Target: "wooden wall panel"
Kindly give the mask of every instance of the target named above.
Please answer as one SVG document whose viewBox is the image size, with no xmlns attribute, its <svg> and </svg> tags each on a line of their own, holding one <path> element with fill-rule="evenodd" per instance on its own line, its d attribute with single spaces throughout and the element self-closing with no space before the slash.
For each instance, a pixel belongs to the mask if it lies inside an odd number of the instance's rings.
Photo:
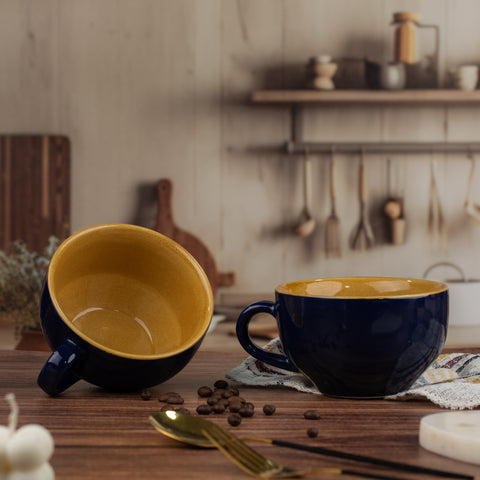
<svg viewBox="0 0 480 480">
<path fill-rule="evenodd" d="M 2 63 L 0 74 L 0 132 L 63 134 L 71 140 L 71 214 L 72 232 L 97 223 L 124 221 L 153 225 L 155 217 L 155 182 L 162 177 L 170 178 L 174 183 L 173 206 L 178 225 L 199 236 L 215 254 L 220 271 L 236 271 L 237 283 L 231 292 L 270 291 L 280 281 L 316 276 L 369 273 L 419 276 L 434 261 L 447 259 L 463 266 L 469 276 L 480 276 L 480 227 L 469 220 L 462 209 L 469 162 L 464 156 L 452 155 L 437 159 L 439 184 L 448 222 L 448 244 L 441 250 L 434 249 L 426 228 L 430 176 L 428 156 L 391 156 L 403 180 L 407 219 L 407 243 L 396 248 L 382 242 L 367 252 L 352 252 L 348 247 L 348 238 L 358 219 L 357 183 L 358 157 L 339 156 L 337 172 L 338 214 L 341 219 L 343 258 L 327 259 L 324 252 L 324 223 L 329 211 L 326 156 L 317 156 L 314 160 L 314 213 L 319 226 L 312 238 L 302 239 L 292 235 L 290 228 L 301 211 L 301 170 L 298 160 L 277 151 L 289 134 L 288 109 L 248 105 L 250 91 L 261 88 L 283 88 L 301 85 L 307 60 L 312 55 L 328 53 L 336 57 L 364 57 L 387 61 L 391 57 L 393 32 L 390 22 L 394 11 L 409 10 L 420 11 L 424 22 L 440 25 L 440 76 L 443 81 L 449 68 L 463 62 L 480 64 L 479 33 L 474 20 L 480 17 L 480 2 L 471 0 L 165 0 L 0 0 Z M 306 110 L 305 136 L 314 140 L 371 141 L 405 140 L 478 141 L 480 112 L 467 108 L 336 108 Z M 380 207 L 387 194 L 385 158 L 369 158 L 369 209 L 373 222 L 380 227 L 383 221 Z M 9 202 L 37 194 L 16 190 Z M 480 178 L 475 178 L 474 193 L 480 202 Z M 2 172 L 7 168 L 3 157 Z M 11 228 L 25 228 L 14 223 Z"/>
</svg>

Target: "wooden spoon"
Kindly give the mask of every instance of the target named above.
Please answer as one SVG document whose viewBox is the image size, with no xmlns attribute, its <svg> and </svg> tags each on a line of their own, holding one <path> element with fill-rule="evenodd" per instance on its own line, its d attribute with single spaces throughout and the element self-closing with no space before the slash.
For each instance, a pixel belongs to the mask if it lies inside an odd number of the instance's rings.
<svg viewBox="0 0 480 480">
<path fill-rule="evenodd" d="M 303 163 L 303 184 L 304 204 L 299 223 L 297 225 L 294 229 L 294 231 L 297 235 L 305 237 L 311 235 L 316 227 L 316 223 L 311 213 L 311 161 L 306 151 L 305 153 Z"/>
</svg>

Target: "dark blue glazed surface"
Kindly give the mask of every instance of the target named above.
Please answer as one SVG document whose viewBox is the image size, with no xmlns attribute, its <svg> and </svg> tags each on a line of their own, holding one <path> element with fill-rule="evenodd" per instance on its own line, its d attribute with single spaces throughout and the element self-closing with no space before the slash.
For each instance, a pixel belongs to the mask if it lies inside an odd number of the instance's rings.
<svg viewBox="0 0 480 480">
<path fill-rule="evenodd" d="M 41 298 L 40 313 L 43 333 L 53 352 L 49 359 L 38 376 L 38 384 L 48 395 L 57 395 L 80 379 L 101 387 L 111 390 L 120 391 L 138 390 L 162 383 L 176 374 L 188 363 L 200 346 L 203 336 L 198 342 L 188 349 L 168 358 L 150 359 L 141 360 L 117 356 L 102 350 L 90 344 L 77 335 L 61 318 L 54 307 L 50 295 L 47 281 L 45 281 Z"/>
<path fill-rule="evenodd" d="M 276 293 L 276 302 L 259 302 L 246 308 L 239 318 L 237 324 L 237 335 L 242 346 L 253 356 L 272 365 L 289 370 L 300 371 L 312 380 L 322 393 L 341 397 L 383 397 L 408 389 L 411 385 L 437 357 L 444 345 L 448 324 L 448 291 L 443 291 L 426 296 L 395 298 L 362 299 L 348 298 L 320 298 Z M 248 334 L 248 324 L 253 315 L 261 311 L 269 313 L 276 317 L 282 344 L 286 353 L 285 357 L 261 350 L 253 343 Z"/>
</svg>

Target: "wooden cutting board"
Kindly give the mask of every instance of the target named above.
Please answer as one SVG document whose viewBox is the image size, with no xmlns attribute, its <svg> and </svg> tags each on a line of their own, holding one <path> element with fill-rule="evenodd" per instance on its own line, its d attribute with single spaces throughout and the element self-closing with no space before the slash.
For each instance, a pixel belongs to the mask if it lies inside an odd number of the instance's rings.
<svg viewBox="0 0 480 480">
<path fill-rule="evenodd" d="M 172 203 L 172 193 L 173 187 L 172 182 L 168 179 L 160 179 L 157 185 L 158 201 L 158 210 L 156 230 L 174 240 L 186 249 L 197 260 L 204 270 L 210 282 L 213 294 L 215 298 L 218 287 L 230 286 L 235 283 L 235 275 L 233 272 L 223 273 L 217 271 L 215 260 L 212 254 L 203 242 L 192 234 L 178 227 L 173 220 Z"/>
<path fill-rule="evenodd" d="M 70 143 L 68 137 L 53 135 L 0 135 L 0 249 L 7 250 L 14 240 L 23 240 L 30 251 L 42 252 L 47 245 L 49 237 L 53 235 L 62 240 L 69 235 L 70 227 Z"/>
</svg>

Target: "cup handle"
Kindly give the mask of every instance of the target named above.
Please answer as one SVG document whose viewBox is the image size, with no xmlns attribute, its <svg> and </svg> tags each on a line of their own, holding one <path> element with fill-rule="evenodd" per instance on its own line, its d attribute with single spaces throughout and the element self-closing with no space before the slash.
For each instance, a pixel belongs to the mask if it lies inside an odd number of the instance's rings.
<svg viewBox="0 0 480 480">
<path fill-rule="evenodd" d="M 80 355 L 80 349 L 72 340 L 67 339 L 53 352 L 43 367 L 38 377 L 37 382 L 40 387 L 49 395 L 54 396 L 61 393 L 80 379 L 80 378 L 74 371 L 72 367 L 78 362 Z"/>
<path fill-rule="evenodd" d="M 286 370 L 294 372 L 300 371 L 295 367 L 287 356 L 267 351 L 256 345 L 252 340 L 249 334 L 249 324 L 254 315 L 261 313 L 266 313 L 271 315 L 276 318 L 277 305 L 273 302 L 267 301 L 262 301 L 251 304 L 242 311 L 237 321 L 236 328 L 237 337 L 241 345 L 250 355 L 259 360 L 270 365 Z"/>
</svg>

